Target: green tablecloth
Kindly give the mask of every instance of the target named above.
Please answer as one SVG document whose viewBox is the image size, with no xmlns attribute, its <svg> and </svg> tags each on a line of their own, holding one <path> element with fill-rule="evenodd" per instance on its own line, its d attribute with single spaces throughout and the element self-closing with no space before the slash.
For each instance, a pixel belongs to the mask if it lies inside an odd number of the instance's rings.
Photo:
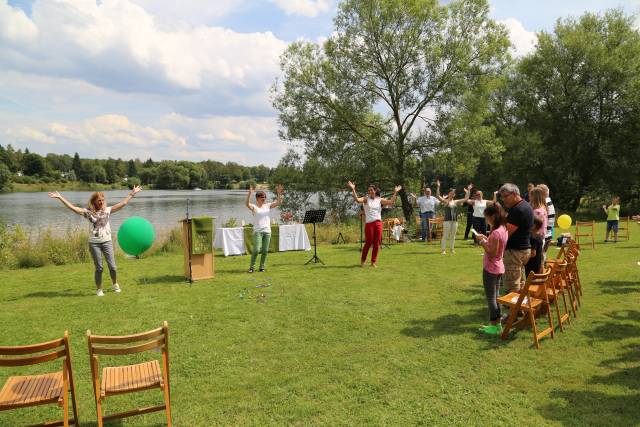
<svg viewBox="0 0 640 427">
<path fill-rule="evenodd" d="M 279 229 L 278 225 L 271 225 L 271 236 L 269 248 L 269 252 L 278 252 L 279 248 Z M 253 249 L 253 244 L 252 240 L 253 232 L 253 226 L 244 226 L 244 241 L 247 254 L 251 254 Z"/>
</svg>

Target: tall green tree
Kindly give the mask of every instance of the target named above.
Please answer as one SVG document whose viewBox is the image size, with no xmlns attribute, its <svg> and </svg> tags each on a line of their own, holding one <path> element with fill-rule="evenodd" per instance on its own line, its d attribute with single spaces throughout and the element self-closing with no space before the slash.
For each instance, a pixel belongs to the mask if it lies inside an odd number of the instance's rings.
<svg viewBox="0 0 640 427">
<path fill-rule="evenodd" d="M 508 86 L 499 94 L 495 108 L 495 119 L 507 149 L 503 161 L 503 175 L 525 182 L 547 182 L 557 205 L 575 211 L 586 193 L 601 189 L 628 197 L 639 197 L 640 183 L 637 166 L 640 162 L 640 34 L 634 27 L 633 17 L 624 15 L 620 10 L 612 10 L 600 15 L 588 13 L 576 19 L 572 18 L 559 21 L 552 33 L 540 32 L 535 52 L 521 60 L 511 75 Z"/>
<path fill-rule="evenodd" d="M 72 163 L 72 169 L 74 172 L 76 177 L 80 179 L 82 179 L 83 175 L 83 169 L 81 160 L 78 153 L 76 152 L 75 152 Z"/>
<path fill-rule="evenodd" d="M 304 143 L 306 154 L 324 158 L 339 150 L 362 146 L 362 151 L 374 152 L 389 166 L 389 175 L 383 178 L 391 184 L 406 185 L 410 177 L 417 175 L 417 160 L 425 154 L 444 149 L 433 133 L 439 119 L 461 103 L 469 87 L 483 87 L 500 73 L 507 58 L 508 40 L 506 29 L 489 18 L 489 3 L 485 0 L 455 0 L 443 6 L 436 0 L 345 0 L 340 5 L 335 21 L 335 33 L 321 46 L 307 42 L 292 43 L 280 59 L 284 78 L 274 86 L 274 105 L 279 112 L 282 139 Z M 405 217 L 412 218 L 412 210 L 406 190 L 400 192 Z"/>
<path fill-rule="evenodd" d="M 0 162 L 0 192 L 2 192 L 10 189 L 12 178 L 13 175 L 8 167 L 2 162 Z"/>
</svg>

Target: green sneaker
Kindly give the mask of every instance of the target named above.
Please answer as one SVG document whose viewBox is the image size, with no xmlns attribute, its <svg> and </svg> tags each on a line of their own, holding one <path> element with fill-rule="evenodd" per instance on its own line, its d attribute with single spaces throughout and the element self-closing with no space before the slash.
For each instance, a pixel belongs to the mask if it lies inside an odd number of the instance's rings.
<svg viewBox="0 0 640 427">
<path fill-rule="evenodd" d="M 490 335 L 500 335 L 502 332 L 502 326 L 500 325 L 490 325 L 485 327 L 482 331 L 484 333 Z"/>
</svg>

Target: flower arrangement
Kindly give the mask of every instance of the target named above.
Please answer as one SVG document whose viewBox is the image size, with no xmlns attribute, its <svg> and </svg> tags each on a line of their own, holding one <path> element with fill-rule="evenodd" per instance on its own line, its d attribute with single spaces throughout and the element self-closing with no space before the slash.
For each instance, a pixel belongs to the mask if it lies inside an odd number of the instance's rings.
<svg viewBox="0 0 640 427">
<path fill-rule="evenodd" d="M 281 212 L 280 216 L 283 223 L 291 223 L 293 219 L 293 215 L 292 212 L 288 211 L 284 211 L 282 212 Z"/>
</svg>

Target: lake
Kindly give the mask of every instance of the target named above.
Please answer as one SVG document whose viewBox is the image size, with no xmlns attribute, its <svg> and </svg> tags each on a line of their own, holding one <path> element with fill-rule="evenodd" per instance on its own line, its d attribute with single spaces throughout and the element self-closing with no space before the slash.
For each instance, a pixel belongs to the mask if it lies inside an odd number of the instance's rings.
<svg viewBox="0 0 640 427">
<path fill-rule="evenodd" d="M 132 216 L 141 216 L 151 222 L 156 230 L 164 230 L 177 227 L 178 221 L 186 217 L 187 199 L 190 199 L 190 216 L 216 216 L 216 226 L 220 226 L 232 218 L 250 223 L 253 215 L 245 206 L 247 190 L 203 190 L 199 191 L 187 190 L 143 190 L 124 208 L 111 216 L 111 227 L 115 233 L 123 221 Z M 33 233 L 49 227 L 55 232 L 63 232 L 68 229 L 83 227 L 89 228 L 88 221 L 68 209 L 58 200 L 49 198 L 47 192 L 36 192 L 32 193 L 14 193 L 0 194 L 0 220 L 10 225 L 19 224 Z M 61 194 L 73 204 L 80 207 L 86 207 L 92 191 L 68 191 Z M 109 206 L 116 204 L 127 196 L 129 190 L 112 190 L 103 192 Z M 267 192 L 267 200 L 275 200 L 275 195 Z M 271 216 L 279 219 L 279 212 L 275 210 Z"/>
</svg>

